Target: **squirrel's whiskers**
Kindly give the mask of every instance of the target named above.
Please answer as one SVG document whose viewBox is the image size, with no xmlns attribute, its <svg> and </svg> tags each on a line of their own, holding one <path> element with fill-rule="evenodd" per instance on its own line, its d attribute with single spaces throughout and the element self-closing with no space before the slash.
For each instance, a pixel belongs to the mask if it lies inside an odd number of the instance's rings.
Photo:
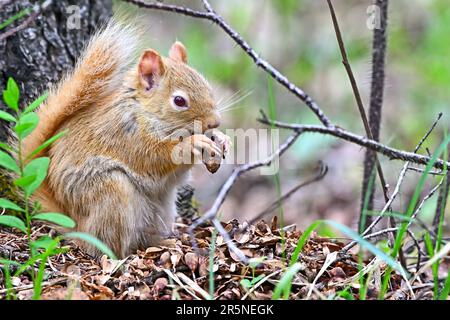
<svg viewBox="0 0 450 320">
<path fill-rule="evenodd" d="M 220 104 L 218 104 L 217 108 L 220 113 L 228 112 L 228 111 L 243 107 L 244 106 L 234 106 L 239 103 L 252 94 L 253 92 L 254 91 L 250 90 L 249 91 L 242 93 L 238 91 L 225 101 Z"/>
</svg>

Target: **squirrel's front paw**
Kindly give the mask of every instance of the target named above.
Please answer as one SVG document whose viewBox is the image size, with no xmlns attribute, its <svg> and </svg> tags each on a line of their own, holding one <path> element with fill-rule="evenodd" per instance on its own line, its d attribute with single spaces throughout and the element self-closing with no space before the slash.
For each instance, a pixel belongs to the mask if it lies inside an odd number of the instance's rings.
<svg viewBox="0 0 450 320">
<path fill-rule="evenodd" d="M 217 155 L 222 156 L 223 152 L 222 150 L 213 140 L 202 134 L 196 134 L 189 137 L 189 142 L 192 149 L 193 156 L 200 158 L 204 161 L 206 156 L 212 157 L 216 157 Z"/>
<path fill-rule="evenodd" d="M 212 140 L 220 147 L 222 151 L 223 159 L 225 159 L 225 157 L 228 153 L 231 148 L 232 145 L 231 138 L 220 131 L 215 129 L 211 136 L 211 140 Z"/>
</svg>

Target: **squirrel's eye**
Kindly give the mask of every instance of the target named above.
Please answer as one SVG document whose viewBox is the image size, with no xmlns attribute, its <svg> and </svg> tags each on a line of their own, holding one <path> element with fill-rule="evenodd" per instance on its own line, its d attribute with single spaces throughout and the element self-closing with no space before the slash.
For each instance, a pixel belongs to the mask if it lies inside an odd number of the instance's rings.
<svg viewBox="0 0 450 320">
<path fill-rule="evenodd" d="M 186 99 L 180 96 L 175 96 L 173 99 L 174 104 L 178 107 L 183 108 L 187 107 L 187 104 Z"/>
</svg>

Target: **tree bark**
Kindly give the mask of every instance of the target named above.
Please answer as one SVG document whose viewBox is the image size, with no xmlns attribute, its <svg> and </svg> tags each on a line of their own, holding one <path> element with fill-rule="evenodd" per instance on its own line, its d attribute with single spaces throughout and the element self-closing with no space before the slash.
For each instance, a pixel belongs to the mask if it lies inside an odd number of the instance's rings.
<svg viewBox="0 0 450 320">
<path fill-rule="evenodd" d="M 50 6 L 46 8 L 25 28 L 0 41 L 0 109 L 4 110 L 7 108 L 3 102 L 1 94 L 9 77 L 14 78 L 18 84 L 21 92 L 20 99 L 20 104 L 22 108 L 39 96 L 53 84 L 60 80 L 64 73 L 72 69 L 76 60 L 90 36 L 102 22 L 106 22 L 112 13 L 112 4 L 110 0 L 53 0 Z M 42 1 L 18 0 L 0 0 L 0 23 L 2 23 L 25 8 L 31 8 Z M 17 196 L 7 177 L 0 171 L 0 197 L 5 197 L 16 200 Z M 22 24 L 28 17 L 23 17 L 0 31 L 1 35 Z M 0 119 L 0 139 L 3 143 L 7 138 L 7 123 Z M 74 12 L 79 18 L 79 28 L 72 29 L 68 19 L 74 19 Z"/>
<path fill-rule="evenodd" d="M 93 0 L 53 0 L 51 5 L 44 9 L 34 21 L 24 29 L 0 42 L 0 92 L 5 88 L 8 77 L 13 77 L 18 84 L 21 92 L 20 106 L 23 107 L 42 94 L 52 84 L 60 80 L 63 74 L 72 68 L 77 58 L 90 36 L 102 22 L 106 21 L 112 15 L 112 4 L 110 0 L 97 1 Z M 20 0 L 8 1 L 2 0 L 0 4 L 0 24 L 23 9 L 32 7 L 41 1 Z M 0 31 L 0 34 L 21 24 L 27 18 L 24 17 Z M 0 128 L 0 139 L 5 142 L 6 136 L 5 123 L 2 121 Z M 75 24 L 70 24 L 79 16 L 79 28 L 72 28 Z M 0 107 L 3 111 L 6 107 L 1 100 Z"/>
</svg>

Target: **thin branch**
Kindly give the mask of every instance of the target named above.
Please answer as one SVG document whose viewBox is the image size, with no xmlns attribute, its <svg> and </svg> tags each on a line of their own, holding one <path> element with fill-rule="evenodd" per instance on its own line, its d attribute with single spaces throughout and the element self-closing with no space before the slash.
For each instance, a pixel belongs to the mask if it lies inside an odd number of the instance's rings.
<svg viewBox="0 0 450 320">
<path fill-rule="evenodd" d="M 4 32 L 0 34 L 0 42 L 17 33 L 25 29 L 33 23 L 42 12 L 44 10 L 52 3 L 52 0 L 47 0 L 42 3 L 42 4 L 33 6 L 33 10 L 30 14 L 22 23 L 17 26 L 13 28 L 11 28 Z M 0 8 L 4 5 L 6 5 L 10 3 L 6 0 L 5 3 L 0 3 Z"/>
<path fill-rule="evenodd" d="M 220 15 L 213 11 L 208 1 L 204 0 L 202 4 L 207 8 L 208 12 L 193 10 L 189 8 L 181 6 L 165 4 L 160 2 L 146 2 L 142 0 L 123 0 L 136 5 L 145 8 L 170 12 L 177 13 L 196 18 L 208 20 L 216 24 L 231 37 L 234 42 L 239 45 L 254 62 L 258 67 L 262 69 L 274 78 L 279 83 L 305 103 L 316 115 L 319 120 L 327 127 L 331 127 L 333 126 L 328 118 L 313 99 L 301 89 L 295 85 L 283 74 L 279 71 L 267 61 L 261 58 L 259 54 L 241 37 L 239 33 L 234 30 Z"/>
<path fill-rule="evenodd" d="M 13 1 L 11 0 L 0 0 L 0 9 L 1 9 L 5 6 L 11 3 Z"/>
<path fill-rule="evenodd" d="M 417 250 L 417 255 L 416 270 L 417 272 L 420 268 L 420 266 L 422 258 L 423 253 L 419 242 L 411 230 L 407 229 L 407 231 L 409 235 L 412 239 Z"/>
<path fill-rule="evenodd" d="M 408 223 L 408 228 L 411 224 L 413 219 L 414 220 L 415 219 L 422 209 L 426 201 L 431 198 L 442 185 L 445 179 L 445 177 L 440 180 L 440 181 L 434 188 L 430 190 L 426 196 L 424 197 L 419 205 L 416 209 L 411 217 L 411 219 Z"/>
<path fill-rule="evenodd" d="M 391 159 L 406 161 L 422 165 L 427 165 L 431 159 L 430 157 L 410 152 L 399 150 L 385 145 L 381 143 L 353 133 L 339 127 L 326 127 L 315 125 L 291 124 L 278 121 L 272 121 L 266 118 L 267 119 L 257 119 L 262 123 L 269 125 L 273 125 L 279 128 L 289 129 L 300 132 L 310 132 L 333 136 L 361 146 L 382 154 Z M 441 159 L 437 159 L 433 166 L 438 169 L 443 169 L 445 163 L 448 167 L 450 163 Z"/>
<path fill-rule="evenodd" d="M 398 229 L 398 227 L 392 227 L 394 228 L 389 228 L 378 231 L 367 235 L 363 236 L 363 239 L 369 239 L 381 236 L 382 235 L 396 232 Z"/>
<path fill-rule="evenodd" d="M 416 172 L 420 173 L 424 173 L 426 169 L 413 167 L 408 167 L 407 170 Z M 442 171 L 438 171 L 432 170 L 428 172 L 428 174 L 438 176 L 444 176 L 444 173 Z"/>
<path fill-rule="evenodd" d="M 236 246 L 228 233 L 223 227 L 220 222 L 215 216 L 212 220 L 213 224 L 220 235 L 224 238 L 224 242 L 227 246 L 229 250 L 235 253 L 241 262 L 242 261 L 245 265 L 249 260 L 242 251 L 238 248 Z"/>
<path fill-rule="evenodd" d="M 19 25 L 13 28 L 11 28 L 1 34 L 0 35 L 0 42 L 15 34 L 16 33 L 21 31 L 28 27 L 31 23 L 35 21 L 36 18 L 40 15 L 41 11 L 40 10 L 38 11 L 34 11 Z"/>
</svg>

